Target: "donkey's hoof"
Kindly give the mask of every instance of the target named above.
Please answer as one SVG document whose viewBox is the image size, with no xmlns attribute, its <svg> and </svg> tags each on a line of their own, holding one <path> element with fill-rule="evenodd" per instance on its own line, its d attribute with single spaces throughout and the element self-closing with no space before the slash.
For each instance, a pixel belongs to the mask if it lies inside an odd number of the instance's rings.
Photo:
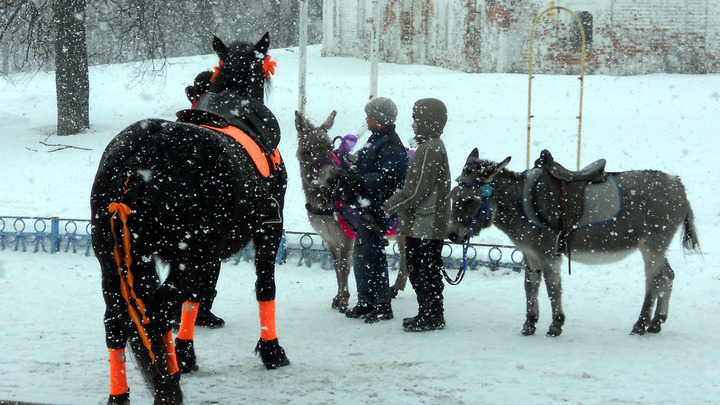
<svg viewBox="0 0 720 405">
<path fill-rule="evenodd" d="M 546 332 L 546 336 L 551 337 L 556 337 L 561 335 L 562 331 L 562 330 L 560 327 L 556 326 L 550 326 L 550 327 L 547 333 Z"/>
<path fill-rule="evenodd" d="M 130 405 L 130 392 L 128 388 L 128 391 L 122 394 L 118 395 L 111 395 L 109 396 L 107 404 L 110 405 Z"/>
<path fill-rule="evenodd" d="M 657 333 L 661 332 L 661 326 L 658 322 L 658 324 L 652 324 L 647 328 L 647 332 L 650 333 Z"/>
<path fill-rule="evenodd" d="M 346 304 L 342 304 L 337 307 L 337 308 L 339 312 L 344 314 L 347 310 L 348 309 L 348 305 Z"/>
<path fill-rule="evenodd" d="M 535 334 L 536 328 L 534 325 L 524 325 L 522 331 L 522 335 L 527 336 L 531 336 Z"/>
<path fill-rule="evenodd" d="M 340 308 L 339 307 L 339 298 L 335 297 L 332 301 L 331 308 L 336 309 Z"/>
<path fill-rule="evenodd" d="M 644 335 L 646 331 L 645 327 L 644 325 L 636 324 L 632 327 L 631 335 Z"/>
</svg>

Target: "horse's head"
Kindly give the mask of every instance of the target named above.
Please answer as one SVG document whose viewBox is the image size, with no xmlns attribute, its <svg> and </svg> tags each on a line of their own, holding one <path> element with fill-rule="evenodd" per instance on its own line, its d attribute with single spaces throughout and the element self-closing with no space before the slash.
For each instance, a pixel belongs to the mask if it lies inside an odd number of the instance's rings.
<svg viewBox="0 0 720 405">
<path fill-rule="evenodd" d="M 476 147 L 468 157 L 461 174 L 457 179 L 458 184 L 451 192 L 452 207 L 451 222 L 448 232 L 448 238 L 455 243 L 462 243 L 472 236 L 478 235 L 481 229 L 488 227 L 492 224 L 496 203 L 492 201 L 493 183 L 498 173 L 500 173 L 510 161 L 512 157 L 508 157 L 500 163 L 479 159 L 479 153 Z"/>
<path fill-rule="evenodd" d="M 220 65 L 216 73 L 213 77 L 209 91 L 215 93 L 226 91 L 240 96 L 252 98 L 262 102 L 264 97 L 265 85 L 270 76 L 264 70 L 263 66 L 265 63 L 268 70 L 267 64 L 274 63 L 266 59 L 270 44 L 269 33 L 266 32 L 256 44 L 241 42 L 235 42 L 228 46 L 215 36 L 213 40 L 213 48 L 220 59 Z"/>
</svg>

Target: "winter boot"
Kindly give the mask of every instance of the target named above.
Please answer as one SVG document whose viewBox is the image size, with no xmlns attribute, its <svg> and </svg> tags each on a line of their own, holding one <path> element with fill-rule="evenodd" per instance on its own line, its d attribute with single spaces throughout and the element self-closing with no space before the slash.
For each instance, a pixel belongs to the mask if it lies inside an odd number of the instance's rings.
<svg viewBox="0 0 720 405">
<path fill-rule="evenodd" d="M 375 323 L 381 320 L 389 320 L 393 319 L 393 314 L 391 306 L 391 303 L 380 303 L 375 305 L 373 311 L 366 315 L 364 323 Z"/>
<path fill-rule="evenodd" d="M 372 304 L 367 303 L 363 302 L 359 302 L 356 306 L 351 309 L 346 311 L 345 315 L 350 318 L 357 318 L 364 317 L 373 311 L 374 308 Z"/>
<path fill-rule="evenodd" d="M 211 312 L 212 306 L 218 291 L 213 289 L 206 292 L 201 297 L 199 309 L 195 325 L 197 326 L 211 328 L 219 328 L 224 327 L 225 321 Z"/>
<path fill-rule="evenodd" d="M 419 316 L 415 318 L 407 323 L 403 323 L 403 330 L 410 332 L 423 332 L 443 329 L 445 326 L 445 321 L 443 315 L 431 317 L 429 316 Z"/>
<path fill-rule="evenodd" d="M 420 271 L 410 266 L 409 271 L 409 279 L 414 291 L 416 295 L 416 299 L 418 304 L 418 313 L 416 316 L 403 319 L 403 328 L 407 324 L 414 322 L 418 322 L 421 316 L 426 310 L 426 300 L 423 285 L 420 279 Z"/>
</svg>

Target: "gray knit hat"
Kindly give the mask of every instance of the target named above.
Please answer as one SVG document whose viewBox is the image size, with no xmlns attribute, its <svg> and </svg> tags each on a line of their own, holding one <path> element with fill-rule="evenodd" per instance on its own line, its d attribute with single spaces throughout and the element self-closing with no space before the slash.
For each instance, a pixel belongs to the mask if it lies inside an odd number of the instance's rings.
<svg viewBox="0 0 720 405">
<path fill-rule="evenodd" d="M 367 115 L 375 120 L 380 124 L 389 125 L 394 124 L 396 119 L 398 110 L 395 104 L 391 99 L 383 97 L 376 97 L 366 104 L 364 110 Z"/>
</svg>

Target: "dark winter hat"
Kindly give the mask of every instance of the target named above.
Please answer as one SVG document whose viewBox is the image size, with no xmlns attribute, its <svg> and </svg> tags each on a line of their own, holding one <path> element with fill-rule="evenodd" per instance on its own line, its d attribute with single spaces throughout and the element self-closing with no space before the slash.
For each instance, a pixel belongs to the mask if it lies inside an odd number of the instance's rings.
<svg viewBox="0 0 720 405">
<path fill-rule="evenodd" d="M 413 118 L 422 132 L 429 135 L 433 134 L 440 135 L 443 131 L 447 121 L 447 109 L 445 105 L 441 100 L 433 98 L 423 98 L 415 102 L 413 109 Z"/>
<path fill-rule="evenodd" d="M 192 102 L 197 102 L 199 98 L 207 92 L 210 86 L 210 79 L 214 73 L 210 71 L 203 71 L 196 76 L 192 85 L 185 88 L 187 98 Z"/>
<path fill-rule="evenodd" d="M 366 104 L 364 109 L 366 114 L 381 124 L 388 125 L 394 124 L 397 116 L 397 108 L 395 104 L 391 99 L 383 97 L 376 97 Z"/>
</svg>

